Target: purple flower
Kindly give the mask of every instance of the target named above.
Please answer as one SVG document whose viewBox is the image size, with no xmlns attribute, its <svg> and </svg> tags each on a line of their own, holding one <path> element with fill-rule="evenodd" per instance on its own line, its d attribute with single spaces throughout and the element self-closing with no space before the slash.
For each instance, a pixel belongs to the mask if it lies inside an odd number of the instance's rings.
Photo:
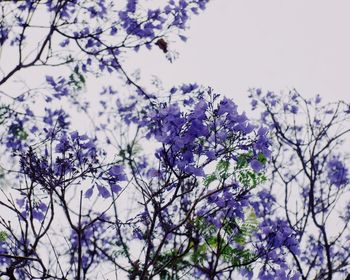
<svg viewBox="0 0 350 280">
<path fill-rule="evenodd" d="M 107 198 L 111 196 L 110 192 L 108 191 L 106 187 L 98 184 L 96 184 L 100 197 L 101 195 L 103 198 Z"/>
<path fill-rule="evenodd" d="M 263 168 L 263 164 L 259 161 L 255 159 L 254 159 L 250 161 L 250 165 L 252 169 L 256 172 L 260 172 Z"/>
<path fill-rule="evenodd" d="M 47 206 L 45 203 L 41 202 L 40 202 L 38 206 L 38 207 L 42 212 L 46 212 L 48 207 Z"/>
<path fill-rule="evenodd" d="M 33 209 L 32 214 L 33 218 L 38 220 L 39 221 L 43 221 L 44 219 L 44 214 L 40 211 Z"/>
<path fill-rule="evenodd" d="M 187 42 L 187 37 L 183 35 L 179 35 L 179 37 L 183 42 Z"/>
<path fill-rule="evenodd" d="M 143 234 L 141 230 L 137 228 L 136 227 L 133 231 L 133 237 L 140 240 L 143 240 L 144 238 Z"/>
<path fill-rule="evenodd" d="M 70 40 L 69 39 L 64 39 L 62 42 L 61 41 L 59 45 L 63 48 L 67 46 L 70 42 Z"/>
<path fill-rule="evenodd" d="M 84 197 L 90 199 L 93 193 L 94 186 L 91 187 L 86 191 L 84 196 L 86 196 Z"/>
<path fill-rule="evenodd" d="M 66 136 L 67 135 L 63 135 L 60 140 L 58 144 L 57 145 L 56 144 L 55 151 L 59 153 L 64 153 L 68 151 L 70 147 L 70 145 L 69 141 Z"/>
<path fill-rule="evenodd" d="M 319 94 L 318 93 L 315 99 L 315 103 L 318 104 L 321 102 L 321 98 Z"/>
<path fill-rule="evenodd" d="M 185 169 L 185 170 L 187 173 L 192 174 L 196 176 L 202 177 L 206 175 L 205 174 L 202 168 L 197 168 L 193 166 L 187 166 Z"/>
<path fill-rule="evenodd" d="M 113 166 L 109 169 L 109 175 L 113 176 L 117 176 L 123 173 L 123 166 L 117 165 Z"/>
<path fill-rule="evenodd" d="M 16 199 L 17 206 L 18 205 L 21 209 L 25 204 L 26 198 L 21 198 L 23 199 Z"/>
<path fill-rule="evenodd" d="M 220 104 L 218 112 L 219 115 L 224 115 L 222 114 L 228 113 L 232 115 L 234 114 L 235 116 L 237 113 L 237 106 L 232 100 L 225 98 L 220 102 Z"/>
<path fill-rule="evenodd" d="M 119 165 L 114 165 L 116 166 L 112 166 L 109 170 L 109 175 L 114 179 L 117 181 L 127 181 L 127 177 L 124 171 L 124 167 Z"/>
<path fill-rule="evenodd" d="M 112 184 L 111 186 L 112 192 L 117 193 L 119 193 L 122 189 L 122 187 L 120 185 L 116 184 Z"/>
<path fill-rule="evenodd" d="M 292 105 L 290 110 L 293 114 L 297 114 L 299 109 L 296 105 Z"/>
<path fill-rule="evenodd" d="M 214 151 L 208 151 L 204 154 L 208 157 L 209 160 L 215 160 L 217 158 Z"/>
<path fill-rule="evenodd" d="M 328 169 L 328 177 L 330 181 L 330 183 L 335 185 L 336 187 L 340 187 L 348 183 L 348 170 L 344 164 L 343 163 L 338 157 L 333 157 L 332 159 L 328 161 L 327 165 Z"/>
<path fill-rule="evenodd" d="M 256 99 L 252 99 L 251 102 L 251 106 L 252 110 L 255 110 L 257 108 L 258 102 Z"/>
</svg>

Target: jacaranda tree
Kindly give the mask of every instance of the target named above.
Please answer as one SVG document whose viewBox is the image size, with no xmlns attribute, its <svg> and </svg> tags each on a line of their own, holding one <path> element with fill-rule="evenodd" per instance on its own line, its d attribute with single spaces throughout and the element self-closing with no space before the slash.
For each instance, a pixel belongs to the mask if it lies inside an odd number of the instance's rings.
<svg viewBox="0 0 350 280">
<path fill-rule="evenodd" d="M 251 96 L 253 109 L 260 108 L 262 112 L 260 121 L 269 127 L 273 141 L 273 151 L 271 159 L 271 178 L 268 182 L 266 191 L 270 194 L 265 198 L 271 202 L 271 207 L 264 218 L 268 220 L 275 216 L 283 217 L 287 222 L 285 226 L 294 232 L 300 246 L 300 255 L 290 250 L 289 255 L 290 263 L 299 271 L 301 279 L 345 279 L 349 278 L 350 261 L 349 202 L 349 156 L 346 144 L 350 131 L 350 105 L 341 101 L 327 104 L 323 104 L 320 96 L 310 99 L 305 99 L 295 89 L 287 95 L 279 95 L 272 92 L 264 93 L 259 89 L 252 92 Z"/>
<path fill-rule="evenodd" d="M 335 153 L 334 144 L 346 131 L 332 130 L 334 124 L 344 124 L 346 117 L 338 118 L 341 102 L 332 123 L 308 145 L 316 144 L 314 160 L 321 171 L 312 174 L 315 187 L 319 179 L 325 188 L 304 186 L 312 196 L 304 201 L 302 222 L 298 222 L 300 210 L 291 219 L 289 204 L 280 205 L 273 189 L 264 189 L 266 184 L 278 189 L 277 173 L 290 174 L 298 167 L 294 163 L 290 170 L 280 160 L 283 141 L 275 141 L 280 134 L 280 127 L 294 125 L 288 119 L 279 127 L 269 121 L 268 116 L 275 116 L 267 105 L 263 123 L 251 122 L 232 100 L 222 97 L 212 89 L 194 84 L 183 84 L 167 90 L 151 89 L 141 84 L 137 77 L 128 73 L 123 64 L 127 57 L 141 48 L 156 48 L 172 61 L 171 42 L 177 37 L 186 42 L 185 32 L 190 16 L 206 8 L 207 0 L 170 0 L 155 4 L 148 1 L 82 0 L 13 0 L 0 2 L 0 24 L 1 68 L 0 85 L 1 157 L 0 238 L 0 277 L 7 279 L 290 279 L 317 277 L 331 279 L 344 274 L 348 266 L 346 235 L 348 214 L 343 214 L 344 229 L 337 228 L 339 238 L 331 239 L 325 225 L 329 212 L 339 205 L 337 198 L 346 191 L 347 171 L 343 158 Z M 105 78 L 110 78 L 110 84 L 103 86 L 99 92 L 86 96 L 90 82 Z M 305 169 L 291 176 L 294 185 L 297 176 L 307 176 L 310 159 L 305 158 Z M 315 135 L 319 124 L 309 122 L 306 130 Z M 284 112 L 298 112 L 298 107 L 289 102 Z M 267 165 L 273 165 L 273 177 L 266 170 Z M 81 125 L 81 114 L 91 128 Z M 323 151 L 320 145 L 326 140 L 330 142 Z M 257 94 L 262 103 L 267 104 L 261 94 Z M 314 256 L 323 251 L 324 258 Z M 278 112 L 277 120 L 281 121 L 282 113 Z M 293 150 L 284 152 L 292 157 Z M 324 154 L 330 157 L 319 159 Z M 114 78 L 121 78 L 122 84 Z"/>
</svg>

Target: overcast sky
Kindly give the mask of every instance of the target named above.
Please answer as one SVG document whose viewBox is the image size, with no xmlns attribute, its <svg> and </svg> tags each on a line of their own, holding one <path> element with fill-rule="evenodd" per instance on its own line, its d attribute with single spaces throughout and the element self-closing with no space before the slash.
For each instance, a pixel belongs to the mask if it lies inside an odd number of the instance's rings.
<svg viewBox="0 0 350 280">
<path fill-rule="evenodd" d="M 343 99 L 350 102 L 349 92 L 350 76 L 350 19 L 349 15 L 350 7 L 350 1 L 346 0 L 329 1 L 323 0 L 295 0 L 291 1 L 275 0 L 213 0 L 204 13 L 193 18 L 190 24 L 191 29 L 186 32 L 190 40 L 185 44 L 181 43 L 175 44 L 170 42 L 170 48 L 175 49 L 180 52 L 180 57 L 172 65 L 165 59 L 160 50 L 156 49 L 152 52 L 142 51 L 128 61 L 130 68 L 140 67 L 144 77 L 150 77 L 154 74 L 161 78 L 166 86 L 187 82 L 195 81 L 205 85 L 211 86 L 220 92 L 235 99 L 237 103 L 246 104 L 247 89 L 254 87 L 260 87 L 277 91 L 295 88 L 305 96 L 313 96 L 319 94 L 329 100 Z"/>
</svg>

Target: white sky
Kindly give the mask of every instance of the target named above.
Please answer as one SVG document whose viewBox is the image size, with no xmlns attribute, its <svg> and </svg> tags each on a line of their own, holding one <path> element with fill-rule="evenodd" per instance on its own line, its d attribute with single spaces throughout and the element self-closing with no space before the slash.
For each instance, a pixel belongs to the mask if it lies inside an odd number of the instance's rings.
<svg viewBox="0 0 350 280">
<path fill-rule="evenodd" d="M 181 55 L 172 65 L 162 56 L 161 50 L 150 51 L 142 51 L 128 60 L 129 69 L 141 68 L 144 78 L 149 77 L 153 74 L 157 75 L 163 82 L 166 87 L 186 82 L 197 82 L 212 87 L 222 94 L 234 98 L 237 103 L 245 107 L 247 90 L 252 87 L 259 87 L 276 91 L 287 91 L 295 87 L 303 96 L 312 96 L 319 94 L 329 101 L 340 99 L 350 102 L 349 92 L 350 76 L 350 15 L 350 1 L 346 0 L 329 1 L 325 0 L 295 0 L 291 1 L 277 0 L 213 0 L 205 12 L 193 18 L 190 24 L 191 28 L 186 34 L 189 38 L 188 43 L 170 44 L 170 48 L 176 49 Z"/>
</svg>

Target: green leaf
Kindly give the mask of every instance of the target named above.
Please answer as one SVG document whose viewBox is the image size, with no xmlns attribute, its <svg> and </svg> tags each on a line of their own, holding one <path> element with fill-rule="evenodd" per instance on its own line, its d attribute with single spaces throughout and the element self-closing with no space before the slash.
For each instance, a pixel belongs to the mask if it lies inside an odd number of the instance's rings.
<svg viewBox="0 0 350 280">
<path fill-rule="evenodd" d="M 86 82 L 85 77 L 81 74 L 77 68 L 69 75 L 69 83 L 73 88 L 73 90 L 78 91 L 82 89 Z"/>
<path fill-rule="evenodd" d="M 28 136 L 28 133 L 26 132 L 22 129 L 23 130 L 18 131 L 16 135 L 16 136 L 22 140 L 26 140 Z"/>
<path fill-rule="evenodd" d="M 257 160 L 263 164 L 266 164 L 267 163 L 267 159 L 264 155 L 263 153 L 259 153 L 257 157 Z"/>
<path fill-rule="evenodd" d="M 207 187 L 213 182 L 216 180 L 217 180 L 217 178 L 215 174 L 211 174 L 211 175 L 206 176 L 204 180 L 204 186 Z"/>
<path fill-rule="evenodd" d="M 216 171 L 220 173 L 227 172 L 230 165 L 230 162 L 227 160 L 220 160 L 216 167 Z"/>
<path fill-rule="evenodd" d="M 0 242 L 5 242 L 7 238 L 7 236 L 6 232 L 2 231 L 0 231 Z"/>
</svg>

